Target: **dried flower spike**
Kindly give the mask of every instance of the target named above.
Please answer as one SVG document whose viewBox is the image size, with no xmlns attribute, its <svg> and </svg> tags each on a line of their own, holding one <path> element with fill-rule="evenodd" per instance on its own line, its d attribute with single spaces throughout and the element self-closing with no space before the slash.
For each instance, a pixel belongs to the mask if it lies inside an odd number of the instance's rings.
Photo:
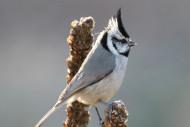
<svg viewBox="0 0 190 127">
<path fill-rule="evenodd" d="M 103 127 L 127 127 L 128 117 L 128 112 L 126 107 L 124 103 L 120 100 L 116 101 L 115 101 L 110 104 L 109 107 L 108 106 L 105 110 L 105 119 Z"/>
<path fill-rule="evenodd" d="M 69 83 L 72 79 L 79 69 L 82 63 L 86 57 L 88 53 L 92 47 L 93 39 L 92 31 L 94 27 L 95 23 L 93 18 L 91 17 L 82 17 L 80 20 L 80 21 L 75 20 L 71 22 L 71 29 L 68 37 L 67 40 L 68 43 L 70 48 L 70 54 L 68 58 L 67 59 L 67 64 L 68 68 L 67 70 L 68 74 L 66 78 L 67 78 L 67 83 Z M 86 127 L 88 123 L 90 115 L 89 114 L 88 110 L 88 106 L 83 104 L 76 101 L 71 104 L 67 106 L 67 117 L 65 122 L 64 123 L 64 127 Z"/>
</svg>

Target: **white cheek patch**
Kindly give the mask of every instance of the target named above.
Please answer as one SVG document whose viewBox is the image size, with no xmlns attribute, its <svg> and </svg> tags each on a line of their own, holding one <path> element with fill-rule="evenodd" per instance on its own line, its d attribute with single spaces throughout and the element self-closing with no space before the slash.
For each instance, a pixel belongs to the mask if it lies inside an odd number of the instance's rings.
<svg viewBox="0 0 190 127">
<path fill-rule="evenodd" d="M 111 36 L 108 36 L 107 43 L 108 47 L 113 54 L 118 55 L 120 54 L 118 52 L 113 45 L 113 41 L 111 40 Z"/>
<path fill-rule="evenodd" d="M 119 39 L 121 39 L 119 40 L 125 39 L 121 34 L 119 31 L 115 30 L 110 30 L 112 31 L 108 31 L 107 45 L 109 49 L 112 53 L 116 55 L 120 55 L 120 53 L 124 53 L 128 51 L 129 50 L 129 46 L 127 44 L 123 44 L 118 42 L 115 42 L 115 44 L 112 43 L 114 43 L 112 39 L 113 35 L 114 36 Z"/>
<path fill-rule="evenodd" d="M 119 45 L 120 44 L 116 45 L 119 52 L 120 53 L 124 53 L 128 51 L 129 50 L 129 46 L 126 44 L 121 44 Z"/>
</svg>

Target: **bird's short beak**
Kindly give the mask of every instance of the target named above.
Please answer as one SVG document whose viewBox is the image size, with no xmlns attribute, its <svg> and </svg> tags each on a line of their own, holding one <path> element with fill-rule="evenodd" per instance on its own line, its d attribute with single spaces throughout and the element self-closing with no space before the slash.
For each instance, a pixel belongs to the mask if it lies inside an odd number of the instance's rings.
<svg viewBox="0 0 190 127">
<path fill-rule="evenodd" d="M 128 43 L 129 47 L 132 47 L 137 45 L 137 43 L 132 41 L 129 41 Z"/>
</svg>

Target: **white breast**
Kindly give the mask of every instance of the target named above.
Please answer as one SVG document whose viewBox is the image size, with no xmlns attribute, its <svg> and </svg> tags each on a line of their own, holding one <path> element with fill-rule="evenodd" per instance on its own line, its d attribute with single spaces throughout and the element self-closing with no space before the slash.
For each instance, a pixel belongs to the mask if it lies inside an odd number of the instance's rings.
<svg viewBox="0 0 190 127">
<path fill-rule="evenodd" d="M 128 58 L 123 56 L 117 56 L 116 59 L 116 66 L 112 73 L 106 77 L 102 80 L 95 84 L 86 88 L 76 95 L 74 95 L 75 97 L 74 98 L 81 102 L 85 104 L 96 105 L 100 100 L 106 102 L 110 100 L 116 93 L 120 87 L 123 82 L 123 77 L 124 79 L 127 64 Z"/>
</svg>

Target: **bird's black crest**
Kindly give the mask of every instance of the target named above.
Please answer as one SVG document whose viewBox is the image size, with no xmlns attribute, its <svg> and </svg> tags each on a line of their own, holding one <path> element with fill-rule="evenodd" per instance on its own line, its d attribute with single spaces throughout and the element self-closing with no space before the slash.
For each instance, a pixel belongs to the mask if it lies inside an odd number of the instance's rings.
<svg viewBox="0 0 190 127">
<path fill-rule="evenodd" d="M 117 11 L 117 15 L 115 16 L 117 19 L 119 31 L 121 32 L 121 34 L 127 38 L 129 38 L 129 35 L 126 31 L 123 25 L 121 17 L 121 8 Z"/>
</svg>

